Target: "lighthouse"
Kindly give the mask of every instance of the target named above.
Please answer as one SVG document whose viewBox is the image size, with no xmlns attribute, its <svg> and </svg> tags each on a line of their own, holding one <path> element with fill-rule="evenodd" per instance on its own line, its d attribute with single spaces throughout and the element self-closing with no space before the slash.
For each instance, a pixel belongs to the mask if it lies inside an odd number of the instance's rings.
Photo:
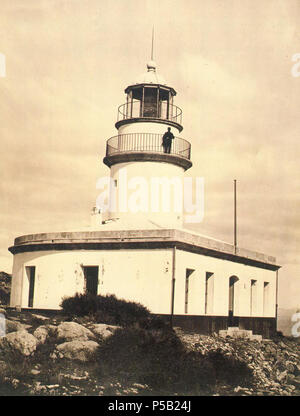
<svg viewBox="0 0 300 416">
<path fill-rule="evenodd" d="M 117 219 L 129 226 L 148 226 L 152 223 L 158 224 L 163 227 L 173 227 L 177 228 L 183 226 L 183 173 L 192 166 L 191 157 L 191 143 L 180 136 L 183 129 L 182 120 L 182 111 L 175 103 L 176 92 L 157 72 L 157 64 L 152 60 L 147 63 L 147 71 L 138 78 L 136 82 L 125 89 L 126 102 L 118 107 L 118 115 L 116 124 L 117 134 L 107 140 L 106 154 L 102 162 L 110 168 L 110 184 L 109 207 L 103 217 L 104 222 Z M 139 188 L 139 194 L 134 199 L 134 192 L 131 192 L 132 198 L 130 198 L 128 186 L 132 190 Z"/>
<path fill-rule="evenodd" d="M 184 225 L 184 203 L 189 192 L 185 192 L 185 172 L 192 166 L 190 141 L 182 137 L 183 125 L 183 112 L 176 104 L 176 91 L 158 73 L 156 63 L 151 60 L 147 65 L 146 72 L 133 83 L 126 87 L 124 103 L 119 105 L 115 125 L 117 134 L 107 140 L 103 162 L 109 169 L 109 177 L 98 180 L 97 187 L 99 192 L 90 227 L 27 235 L 17 237 L 9 250 L 14 255 L 10 307 L 25 310 L 59 310 L 62 299 L 80 293 L 99 295 L 115 294 L 118 298 L 143 304 L 154 314 L 175 324 L 205 334 L 235 329 L 269 337 L 276 333 L 278 278 L 279 266 L 274 257 L 255 250 L 250 250 L 186 229 Z"/>
</svg>

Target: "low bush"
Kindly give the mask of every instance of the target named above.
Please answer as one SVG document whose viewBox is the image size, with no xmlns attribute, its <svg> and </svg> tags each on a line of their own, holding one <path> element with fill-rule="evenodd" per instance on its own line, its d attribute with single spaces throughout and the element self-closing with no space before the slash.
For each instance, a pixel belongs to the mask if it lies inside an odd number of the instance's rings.
<svg viewBox="0 0 300 416">
<path fill-rule="evenodd" d="M 102 295 L 80 294 L 76 293 L 73 297 L 64 298 L 60 305 L 62 308 L 64 314 L 70 315 L 78 317 L 89 316 L 98 322 L 115 325 L 121 325 L 126 326 L 135 324 L 143 321 L 144 322 L 150 319 L 151 315 L 149 310 L 141 304 L 133 302 L 129 302 L 121 299 L 117 299 L 114 295 L 100 296 Z"/>
<path fill-rule="evenodd" d="M 0 304 L 4 305 L 8 305 L 9 303 L 10 298 L 11 282 L 11 275 L 8 274 L 4 272 L 0 272 Z"/>
<path fill-rule="evenodd" d="M 216 391 L 216 386 L 225 384 L 232 385 L 250 385 L 252 380 L 251 370 L 237 359 L 224 357 L 221 353 L 213 354 L 204 354 L 200 351 L 188 351 L 180 339 L 172 329 L 167 330 L 146 330 L 132 327 L 118 330 L 100 346 L 96 372 L 99 379 L 106 379 L 110 377 L 118 380 L 122 384 L 127 385 L 135 382 L 148 386 L 152 394 L 168 395 L 176 392 L 181 395 L 210 395 Z"/>
</svg>

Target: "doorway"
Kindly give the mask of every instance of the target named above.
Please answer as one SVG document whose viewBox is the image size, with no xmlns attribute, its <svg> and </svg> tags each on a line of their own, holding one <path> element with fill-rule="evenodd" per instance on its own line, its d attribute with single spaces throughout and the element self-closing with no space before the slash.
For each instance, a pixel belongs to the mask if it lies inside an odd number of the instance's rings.
<svg viewBox="0 0 300 416">
<path fill-rule="evenodd" d="M 83 266 L 84 275 L 85 279 L 85 293 L 88 294 L 97 295 L 98 293 L 98 266 Z"/>
</svg>

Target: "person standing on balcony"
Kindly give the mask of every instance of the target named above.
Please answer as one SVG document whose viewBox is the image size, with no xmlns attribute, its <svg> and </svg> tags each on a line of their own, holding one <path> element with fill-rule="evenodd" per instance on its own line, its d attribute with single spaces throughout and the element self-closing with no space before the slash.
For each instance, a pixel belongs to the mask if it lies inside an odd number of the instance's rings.
<svg viewBox="0 0 300 416">
<path fill-rule="evenodd" d="M 171 149 L 172 141 L 174 138 L 174 136 L 172 132 L 170 127 L 168 127 L 168 131 L 164 133 L 163 138 L 162 146 L 164 147 L 164 152 L 170 154 Z"/>
</svg>

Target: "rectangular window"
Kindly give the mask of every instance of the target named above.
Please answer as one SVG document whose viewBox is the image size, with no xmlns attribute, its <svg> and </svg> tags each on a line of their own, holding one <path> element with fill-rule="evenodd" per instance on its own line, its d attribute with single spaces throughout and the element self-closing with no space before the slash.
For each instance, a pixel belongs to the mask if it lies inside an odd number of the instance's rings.
<svg viewBox="0 0 300 416">
<path fill-rule="evenodd" d="M 86 294 L 90 294 L 97 295 L 98 293 L 98 266 L 83 266 L 84 275 L 85 279 L 85 292 Z"/>
<path fill-rule="evenodd" d="M 28 307 L 33 307 L 34 297 L 35 276 L 35 266 L 27 266 L 26 269 L 27 276 L 29 283 L 28 302 Z"/>
<path fill-rule="evenodd" d="M 257 280 L 251 280 L 250 298 L 250 315 L 252 315 L 256 312 L 257 292 Z"/>
<path fill-rule="evenodd" d="M 205 314 L 212 314 L 213 312 L 213 304 L 214 284 L 214 273 L 208 272 L 206 272 L 205 283 Z"/>
<path fill-rule="evenodd" d="M 158 92 L 157 88 L 144 87 L 144 102 L 143 117 L 152 117 L 156 118 L 157 116 L 157 96 Z"/>
<path fill-rule="evenodd" d="M 189 295 L 189 281 L 190 275 L 195 271 L 192 269 L 186 269 L 185 289 L 185 313 L 188 313 L 188 309 Z"/>
<path fill-rule="evenodd" d="M 269 293 L 270 283 L 268 282 L 264 282 L 263 300 L 263 315 L 266 316 L 268 315 L 269 305 Z"/>
</svg>

